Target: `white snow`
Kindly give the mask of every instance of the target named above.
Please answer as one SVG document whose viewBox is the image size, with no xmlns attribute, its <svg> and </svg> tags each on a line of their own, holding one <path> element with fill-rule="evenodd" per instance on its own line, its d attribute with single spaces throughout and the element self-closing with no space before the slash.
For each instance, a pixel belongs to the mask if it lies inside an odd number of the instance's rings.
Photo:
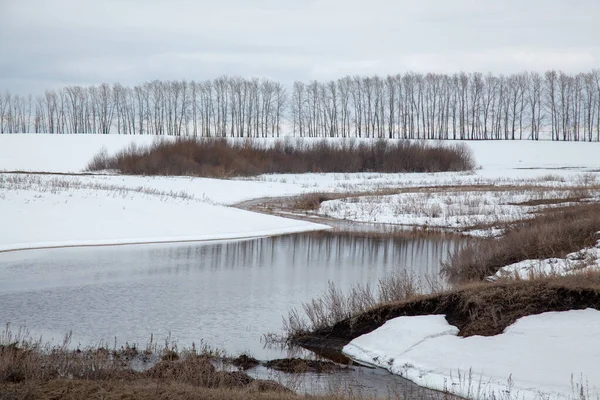
<svg viewBox="0 0 600 400">
<path fill-rule="evenodd" d="M 500 279 L 531 279 L 536 277 L 551 276 L 561 276 L 587 272 L 600 269 L 600 241 L 598 241 L 596 246 L 582 249 L 578 251 L 570 253 L 564 258 L 551 258 L 535 260 L 528 259 L 502 267 L 495 275 L 487 277 L 487 280 L 492 281 Z"/>
<path fill-rule="evenodd" d="M 570 189 L 554 190 L 537 190 L 532 182 L 523 181 L 518 183 L 520 186 L 534 186 L 533 188 L 525 188 L 517 190 L 477 190 L 427 191 L 378 196 L 364 196 L 333 200 L 323 202 L 318 212 L 322 215 L 333 218 L 364 222 L 441 227 L 467 228 L 480 225 L 499 224 L 534 217 L 533 212 L 549 207 L 566 205 L 570 197 L 574 195 Z M 583 197 L 588 201 L 600 201 L 600 189 L 589 189 Z M 565 200 L 562 202 L 554 204 L 529 205 L 525 202 L 549 199 Z"/>
<path fill-rule="evenodd" d="M 515 399 L 579 399 L 581 385 L 588 398 L 596 398 L 600 393 L 600 370 L 597 365 L 600 358 L 600 311 L 592 309 L 545 313 L 521 318 L 499 335 L 489 337 L 475 336 L 463 338 L 457 336 L 458 329 L 448 324 L 444 316 L 436 315 L 413 317 L 401 317 L 387 321 L 382 327 L 355 339 L 343 348 L 343 352 L 357 361 L 378 366 L 405 377 L 420 385 L 439 390 L 446 390 L 464 397 L 478 399 L 494 398 Z"/>
<path fill-rule="evenodd" d="M 229 207 L 212 205 L 201 201 L 162 193 L 153 194 L 121 189 L 88 189 L 84 188 L 46 191 L 26 190 L 0 190 L 0 217 L 3 227 L 0 231 L 0 251 L 35 248 L 90 245 L 125 244 L 184 241 L 196 241 L 255 237 L 324 229 L 326 226 L 249 212 Z"/>
<path fill-rule="evenodd" d="M 133 143 L 137 145 L 150 145 L 160 137 L 152 136 L 144 136 L 80 134 L 75 135 L 49 134 L 0 134 L 0 171 L 23 171 L 75 173 L 82 171 L 97 153 L 104 148 L 109 154 L 113 154 Z"/>
</svg>

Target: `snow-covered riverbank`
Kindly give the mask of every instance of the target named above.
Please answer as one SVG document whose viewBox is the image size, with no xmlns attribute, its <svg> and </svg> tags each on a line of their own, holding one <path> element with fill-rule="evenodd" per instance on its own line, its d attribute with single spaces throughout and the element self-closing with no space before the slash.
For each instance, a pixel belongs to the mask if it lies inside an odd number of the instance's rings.
<svg viewBox="0 0 600 400">
<path fill-rule="evenodd" d="M 381 367 L 426 387 L 449 392 L 471 399 L 594 399 L 600 395 L 600 370 L 597 365 L 600 358 L 600 311 L 591 309 L 560 312 L 551 312 L 524 317 L 505 329 L 504 333 L 492 337 L 474 336 L 463 338 L 457 336 L 458 329 L 447 322 L 443 315 L 434 315 L 396 318 L 388 321 L 381 327 L 350 342 L 344 349 L 344 353 L 360 362 Z"/>
</svg>

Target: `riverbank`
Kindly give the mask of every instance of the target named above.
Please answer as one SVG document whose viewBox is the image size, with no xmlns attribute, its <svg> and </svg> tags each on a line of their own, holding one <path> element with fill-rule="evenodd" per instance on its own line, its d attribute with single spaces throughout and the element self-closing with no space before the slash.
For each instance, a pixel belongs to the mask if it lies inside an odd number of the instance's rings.
<svg viewBox="0 0 600 400">
<path fill-rule="evenodd" d="M 332 290 L 304 305 L 307 320 L 296 312 L 291 312 L 287 324 L 289 341 L 320 353 L 339 351 L 358 362 L 379 366 L 429 388 L 451 392 L 468 398 L 487 399 L 508 393 L 510 398 L 538 399 L 579 398 L 578 393 L 584 390 L 586 399 L 600 394 L 600 377 L 595 366 L 600 354 L 594 350 L 600 334 L 600 269 L 597 256 L 600 243 L 600 211 L 597 204 L 581 204 L 545 212 L 532 219 L 505 227 L 505 234 L 498 238 L 475 241 L 461 248 L 445 263 L 442 272 L 456 284 L 452 289 L 438 288 L 431 293 L 414 282 L 410 276 L 401 276 L 399 282 L 380 282 L 379 292 L 385 292 L 387 287 L 410 288 L 403 297 L 370 301 L 367 306 L 355 307 L 365 297 L 360 287 L 345 294 Z"/>
<path fill-rule="evenodd" d="M 600 393 L 600 376 L 597 372 L 596 362 L 600 354 L 595 350 L 600 330 L 600 303 L 600 272 L 591 272 L 583 274 L 560 277 L 549 277 L 525 281 L 511 280 L 493 283 L 474 283 L 462 288 L 429 295 L 417 295 L 405 301 L 380 305 L 324 328 L 311 332 L 298 332 L 291 338 L 292 342 L 317 351 L 340 351 L 357 361 L 384 368 L 429 388 L 449 391 L 460 396 L 482 399 L 495 398 L 502 393 L 512 393 L 511 398 L 533 399 L 542 394 L 550 399 L 567 398 L 578 398 L 573 385 L 582 386 L 594 396 Z"/>
</svg>

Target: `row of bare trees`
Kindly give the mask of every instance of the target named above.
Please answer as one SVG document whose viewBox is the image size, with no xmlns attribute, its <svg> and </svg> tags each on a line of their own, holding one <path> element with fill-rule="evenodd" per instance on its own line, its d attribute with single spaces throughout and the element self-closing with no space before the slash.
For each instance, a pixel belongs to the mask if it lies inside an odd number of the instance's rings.
<svg viewBox="0 0 600 400">
<path fill-rule="evenodd" d="M 111 86 L 105 83 L 91 87 L 70 86 L 60 90 L 49 90 L 34 100 L 32 96 L 24 97 L 7 93 L 0 97 L 0 127 L 2 133 L 30 132 L 41 133 L 107 133 L 189 136 L 210 136 L 263 137 L 280 135 L 286 104 L 286 90 L 280 83 L 269 80 L 221 77 L 212 81 L 199 82 L 177 81 L 152 81 L 131 88 L 116 84 Z"/>
<path fill-rule="evenodd" d="M 70 86 L 60 90 L 48 90 L 40 97 L 0 94 L 0 129 L 2 133 L 28 132 L 71 133 L 106 133 L 218 137 L 273 137 L 283 135 L 314 137 L 417 138 L 432 139 L 547 139 L 571 141 L 600 141 L 600 69 L 574 75 L 556 71 L 519 73 L 507 76 L 464 72 L 451 75 L 409 73 L 384 77 L 347 77 L 327 82 L 294 82 L 290 95 L 282 84 L 268 79 L 229 77 L 225 76 L 204 82 L 172 81 L 152 81 L 130 88 L 119 84 L 84 87 Z"/>
</svg>

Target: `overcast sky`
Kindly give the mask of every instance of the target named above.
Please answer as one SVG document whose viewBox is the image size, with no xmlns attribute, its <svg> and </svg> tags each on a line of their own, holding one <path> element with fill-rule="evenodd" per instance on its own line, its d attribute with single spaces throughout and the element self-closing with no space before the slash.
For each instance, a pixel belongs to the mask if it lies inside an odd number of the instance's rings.
<svg viewBox="0 0 600 400">
<path fill-rule="evenodd" d="M 120 83 L 130 85 L 154 79 L 166 80 L 177 79 L 200 80 L 211 79 L 223 74 L 267 77 L 289 84 L 295 80 L 334 79 L 350 74 L 384 74 L 410 72 L 445 72 L 470 71 L 506 73 L 534 70 L 560 69 L 570 72 L 586 71 L 600 67 L 600 0 L 204 0 L 0 0 L 0 90 L 22 93 L 41 93 L 44 89 L 76 84 Z"/>
</svg>

